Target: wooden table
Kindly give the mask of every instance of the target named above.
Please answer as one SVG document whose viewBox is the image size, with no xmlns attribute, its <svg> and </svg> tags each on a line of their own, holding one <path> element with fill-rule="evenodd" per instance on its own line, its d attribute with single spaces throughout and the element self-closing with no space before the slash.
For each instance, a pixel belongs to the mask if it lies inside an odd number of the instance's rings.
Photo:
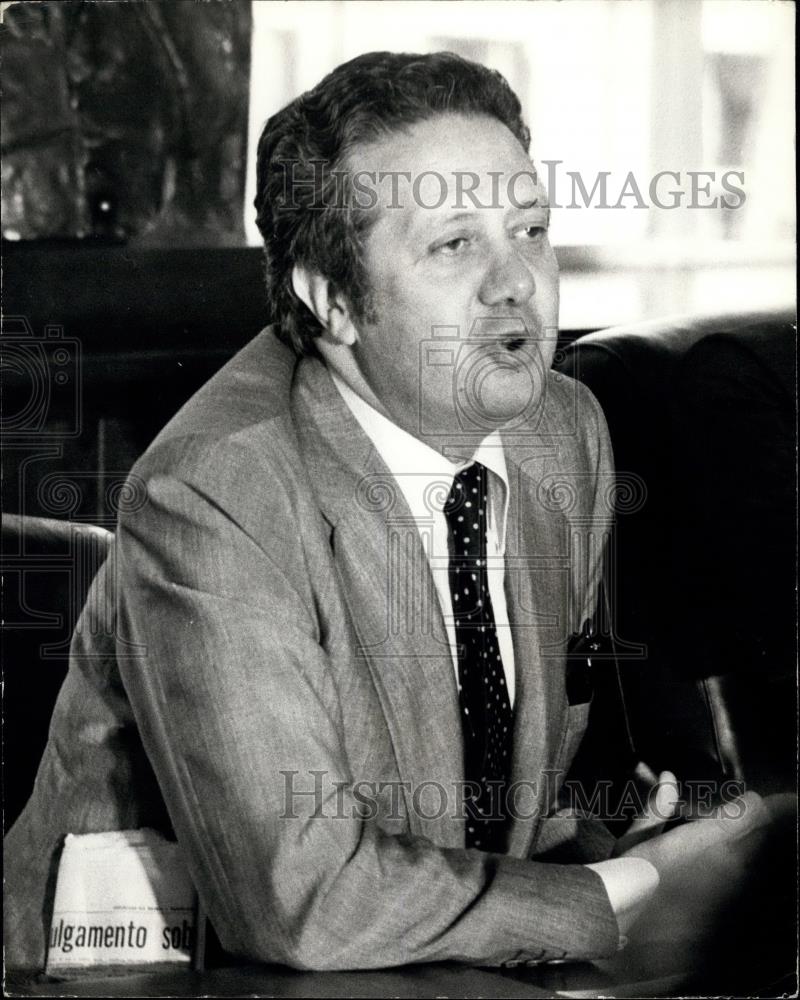
<svg viewBox="0 0 800 1000">
<path fill-rule="evenodd" d="M 604 997 L 755 996 L 767 997 L 796 994 L 796 878 L 797 859 L 794 821 L 789 821 L 773 836 L 760 835 L 745 849 L 703 857 L 700 863 L 688 865 L 677 880 L 662 883 L 651 908 L 631 931 L 629 944 L 612 959 L 590 963 L 553 963 L 512 968 L 476 968 L 449 963 L 360 972 L 300 972 L 277 966 L 255 965 L 223 967 L 200 972 L 141 973 L 58 982 L 41 976 L 7 975 L 6 996 L 149 997 L 168 996 L 355 997 L 484 997 L 513 998 L 551 996 Z"/>
<path fill-rule="evenodd" d="M 449 963 L 364 972 L 299 972 L 281 967 L 252 965 L 220 968 L 199 972 L 132 973 L 123 977 L 97 977 L 66 982 L 11 975 L 6 979 L 6 996 L 151 997 L 249 996 L 290 998 L 345 997 L 484 997 L 507 998 L 568 996 L 579 997 L 674 997 L 690 995 L 769 996 L 795 994 L 794 956 L 786 941 L 780 955 L 759 953 L 734 941 L 731 948 L 711 949 L 706 941 L 673 935 L 668 938 L 631 943 L 613 959 L 594 963 L 566 963 L 502 969 L 475 968 Z"/>
</svg>

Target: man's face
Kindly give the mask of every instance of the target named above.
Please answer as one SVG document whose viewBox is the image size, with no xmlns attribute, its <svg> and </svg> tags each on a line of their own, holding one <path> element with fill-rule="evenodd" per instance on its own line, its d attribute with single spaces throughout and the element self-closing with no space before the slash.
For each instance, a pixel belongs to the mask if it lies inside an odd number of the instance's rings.
<svg viewBox="0 0 800 1000">
<path fill-rule="evenodd" d="M 366 239 L 365 262 L 373 303 L 368 318 L 357 323 L 359 337 L 352 350 L 367 383 L 393 419 L 416 437 L 454 440 L 467 435 L 475 439 L 504 424 L 515 427 L 538 405 L 555 348 L 558 318 L 558 266 L 547 235 L 548 213 L 545 192 L 535 177 L 531 161 L 511 132 L 496 119 L 447 114 L 424 122 L 355 151 L 350 158 L 351 169 L 398 174 L 394 196 L 389 177 L 380 181 L 377 217 Z"/>
</svg>

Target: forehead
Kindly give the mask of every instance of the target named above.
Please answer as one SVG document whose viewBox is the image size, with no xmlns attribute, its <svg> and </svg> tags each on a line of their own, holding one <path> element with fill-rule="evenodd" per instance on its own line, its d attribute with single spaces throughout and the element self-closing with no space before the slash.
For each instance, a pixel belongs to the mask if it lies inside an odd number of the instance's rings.
<svg viewBox="0 0 800 1000">
<path fill-rule="evenodd" d="M 490 117 L 442 114 L 407 127 L 373 142 L 356 146 L 347 157 L 351 175 L 362 178 L 360 182 L 378 195 L 374 209 L 381 219 L 387 212 L 396 219 L 421 213 L 445 214 L 458 208 L 475 209 L 475 200 L 489 209 L 504 210 L 532 200 L 544 201 L 544 191 L 536 176 L 531 160 L 511 131 L 498 120 Z"/>
</svg>

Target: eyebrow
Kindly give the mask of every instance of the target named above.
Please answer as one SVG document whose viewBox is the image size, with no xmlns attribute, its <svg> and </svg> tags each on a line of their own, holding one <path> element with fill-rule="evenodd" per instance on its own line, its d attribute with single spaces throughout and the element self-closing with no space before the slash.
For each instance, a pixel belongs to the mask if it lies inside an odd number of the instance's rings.
<svg viewBox="0 0 800 1000">
<path fill-rule="evenodd" d="M 445 216 L 431 217 L 434 223 L 440 225 L 463 221 L 470 221 L 480 214 L 481 209 L 477 207 L 470 208 L 454 212 Z M 549 212 L 550 205 L 537 196 L 529 201 L 523 201 L 516 205 L 510 205 L 511 211 L 527 211 L 537 207 Z"/>
<path fill-rule="evenodd" d="M 423 235 L 434 229 L 439 229 L 443 226 L 464 221 L 472 221 L 478 216 L 478 209 L 470 210 L 461 210 L 445 216 L 428 213 L 408 220 L 408 231 L 412 232 L 416 231 Z"/>
<path fill-rule="evenodd" d="M 456 222 L 464 220 L 470 220 L 474 218 L 478 210 L 476 207 L 471 210 L 464 210 L 456 212 L 440 219 L 441 223 L 447 223 Z"/>
<path fill-rule="evenodd" d="M 445 216 L 427 213 L 422 222 L 415 220 L 409 220 L 410 227 L 415 230 L 419 226 L 421 232 L 464 221 L 474 221 L 480 214 L 480 210 L 477 206 L 470 209 L 459 210 Z M 537 208 L 544 210 L 550 216 L 550 205 L 538 195 L 529 200 L 522 201 L 517 205 L 510 205 L 511 211 L 522 212 Z"/>
</svg>

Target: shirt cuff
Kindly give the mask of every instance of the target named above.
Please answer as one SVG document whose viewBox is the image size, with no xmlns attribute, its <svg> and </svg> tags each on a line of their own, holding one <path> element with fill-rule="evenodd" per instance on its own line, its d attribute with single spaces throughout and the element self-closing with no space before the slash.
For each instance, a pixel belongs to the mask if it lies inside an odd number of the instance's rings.
<svg viewBox="0 0 800 1000">
<path fill-rule="evenodd" d="M 620 934 L 620 947 L 624 946 L 627 931 L 641 912 L 645 905 L 654 896 L 659 883 L 659 876 L 655 867 L 646 859 L 635 857 L 622 857 L 589 864 L 585 866 L 600 876 L 608 896 L 611 907 L 617 920 Z"/>
</svg>

